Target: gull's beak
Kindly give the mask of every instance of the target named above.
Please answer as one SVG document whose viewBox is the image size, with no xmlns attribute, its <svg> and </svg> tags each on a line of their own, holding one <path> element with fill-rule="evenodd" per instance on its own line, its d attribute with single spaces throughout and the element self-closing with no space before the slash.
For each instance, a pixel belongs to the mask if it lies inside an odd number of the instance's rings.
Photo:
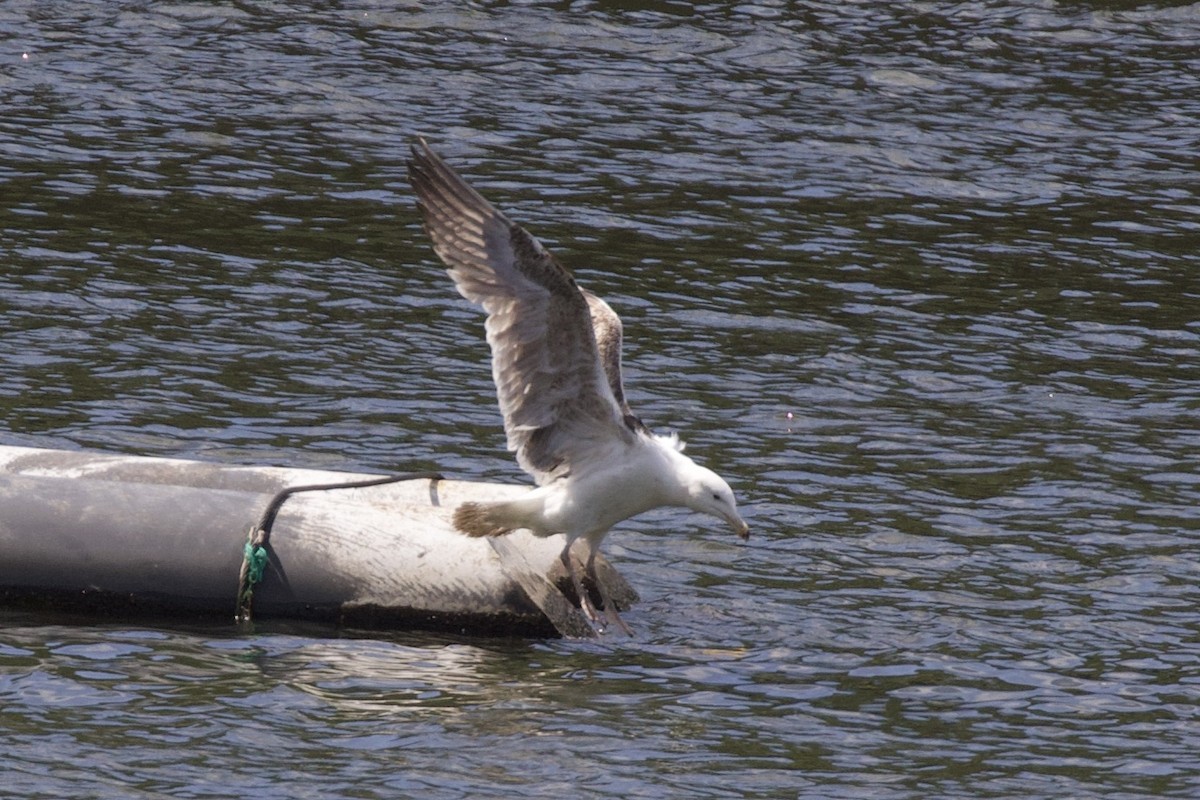
<svg viewBox="0 0 1200 800">
<path fill-rule="evenodd" d="M 743 540 L 748 540 L 749 536 L 749 526 L 741 517 L 734 513 L 726 518 L 728 522 L 738 536 Z"/>
</svg>

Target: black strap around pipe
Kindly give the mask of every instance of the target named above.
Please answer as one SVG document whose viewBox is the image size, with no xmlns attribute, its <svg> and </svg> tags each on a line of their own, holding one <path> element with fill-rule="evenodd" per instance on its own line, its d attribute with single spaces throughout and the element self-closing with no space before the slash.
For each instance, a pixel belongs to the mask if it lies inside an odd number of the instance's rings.
<svg viewBox="0 0 1200 800">
<path fill-rule="evenodd" d="M 421 472 L 355 481 L 285 487 L 273 496 L 255 525 L 250 528 L 239 577 L 236 620 L 240 623 L 250 622 L 254 587 L 264 578 L 266 564 L 270 563 L 287 586 L 287 580 L 281 563 L 270 547 L 270 535 L 278 513 L 286 500 L 293 495 L 302 492 L 363 488 L 412 480 L 430 480 L 433 484 L 444 479 L 441 474 L 434 472 Z"/>
</svg>

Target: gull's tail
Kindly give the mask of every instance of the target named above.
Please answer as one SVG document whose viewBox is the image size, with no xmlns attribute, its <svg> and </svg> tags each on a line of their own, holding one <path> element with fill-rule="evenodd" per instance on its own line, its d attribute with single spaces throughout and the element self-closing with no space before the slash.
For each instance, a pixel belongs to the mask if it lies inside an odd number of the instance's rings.
<svg viewBox="0 0 1200 800">
<path fill-rule="evenodd" d="M 512 503 L 488 503 L 466 502 L 457 507 L 453 516 L 453 523 L 456 529 L 470 537 L 491 537 L 507 534 L 519 526 L 511 524 Z"/>
</svg>

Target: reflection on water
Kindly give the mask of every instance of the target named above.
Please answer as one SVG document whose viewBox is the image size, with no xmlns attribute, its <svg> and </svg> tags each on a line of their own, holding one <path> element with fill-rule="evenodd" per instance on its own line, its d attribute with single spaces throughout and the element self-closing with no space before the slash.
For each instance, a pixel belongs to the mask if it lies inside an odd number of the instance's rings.
<svg viewBox="0 0 1200 800">
<path fill-rule="evenodd" d="M 644 599 L 628 616 L 639 636 L 605 643 L 484 641 L 269 628 L 241 638 L 224 631 L 64 624 L 8 613 L 0 630 L 0 709 L 7 737 L 0 764 L 14 796 L 481 796 L 507 789 L 535 796 L 1195 796 L 1197 689 L 1195 421 L 1200 390 L 1194 158 L 1200 115 L 1194 48 L 1200 21 L 1192 5 L 999 3 L 691 6 L 673 3 L 338 5 L 74 5 L 57 9 L 21 1 L 0 5 L 0 255 L 0 430 L 6 443 L 350 469 L 438 468 L 451 475 L 523 482 L 503 443 L 479 316 L 456 296 L 421 234 L 403 173 L 408 141 L 422 133 L 624 316 L 630 401 L 653 428 L 680 431 L 694 457 L 733 479 L 756 535 L 746 547 L 700 518 L 663 510 L 621 527 L 605 548 Z"/>
</svg>

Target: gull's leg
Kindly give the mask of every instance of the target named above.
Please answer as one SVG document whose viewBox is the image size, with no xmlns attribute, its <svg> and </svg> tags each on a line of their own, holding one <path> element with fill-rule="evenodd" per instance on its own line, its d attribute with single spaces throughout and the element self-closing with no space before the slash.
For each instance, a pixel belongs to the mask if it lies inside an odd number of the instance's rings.
<svg viewBox="0 0 1200 800">
<path fill-rule="evenodd" d="M 604 625 L 600 618 L 599 614 L 583 585 L 580 577 L 574 566 L 571 556 L 571 547 L 572 543 L 569 539 L 561 554 L 560 559 L 572 581 L 573 587 L 580 601 L 580 608 L 598 632 L 603 632 Z"/>
<path fill-rule="evenodd" d="M 595 570 L 595 557 L 599 549 L 589 541 L 589 554 L 586 564 L 586 574 L 598 589 L 604 606 L 604 614 L 609 623 L 615 624 L 619 628 L 627 635 L 632 636 L 633 632 L 620 616 L 604 582 L 600 579 Z"/>
</svg>

